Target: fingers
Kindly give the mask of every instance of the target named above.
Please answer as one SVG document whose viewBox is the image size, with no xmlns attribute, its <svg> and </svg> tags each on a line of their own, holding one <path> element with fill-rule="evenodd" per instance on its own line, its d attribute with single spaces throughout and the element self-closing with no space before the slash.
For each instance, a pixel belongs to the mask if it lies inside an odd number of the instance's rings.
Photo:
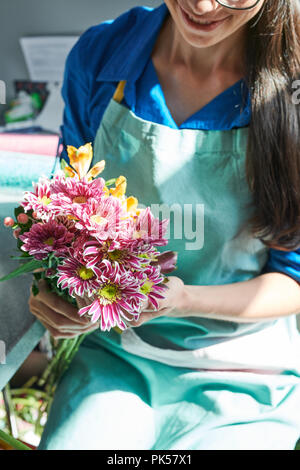
<svg viewBox="0 0 300 470">
<path fill-rule="evenodd" d="M 39 301 L 36 301 L 32 308 L 32 313 L 41 318 L 45 319 L 50 326 L 57 328 L 61 330 L 70 330 L 70 331 L 74 330 L 83 329 L 87 323 L 83 325 L 75 322 L 74 319 L 70 320 L 70 319 L 54 311 L 46 305 L 41 304 Z M 74 315 L 78 315 L 78 311 L 75 309 Z M 86 319 L 90 324 L 90 321 L 87 317 Z"/>
<path fill-rule="evenodd" d="M 30 299 L 30 303 L 33 308 L 35 307 L 35 303 L 39 302 L 51 309 L 76 323 L 83 325 L 89 323 L 89 319 L 86 317 L 80 317 L 78 314 L 78 309 L 66 301 L 61 298 L 57 295 L 49 291 L 48 287 L 45 281 L 39 281 L 38 285 L 39 291 L 37 295 Z M 41 307 L 41 305 L 38 306 Z"/>
<path fill-rule="evenodd" d="M 151 306 L 148 300 L 148 299 L 146 300 L 141 302 L 141 303 L 140 311 L 142 312 L 146 310 L 144 309 L 148 309 L 152 307 Z"/>
<path fill-rule="evenodd" d="M 37 316 L 39 320 L 55 339 L 72 338 L 73 338 L 80 335 L 80 334 L 95 330 L 99 328 L 99 323 L 96 324 L 95 323 L 93 327 L 89 327 L 82 330 L 79 330 L 75 332 L 61 331 L 53 327 L 46 322 L 45 319 L 42 319 Z"/>
<path fill-rule="evenodd" d="M 78 336 L 78 333 L 69 333 L 65 332 L 63 333 L 51 326 L 43 319 L 39 318 L 38 315 L 36 315 L 39 320 L 47 330 L 48 330 L 52 337 L 57 338 L 55 339 L 72 338 Z"/>
<path fill-rule="evenodd" d="M 93 323 L 90 321 L 88 325 L 85 326 L 76 324 L 69 320 L 65 324 L 66 318 L 56 313 L 51 310 L 44 306 L 42 313 L 40 309 L 33 308 L 32 312 L 39 320 L 49 331 L 53 337 L 57 338 L 61 338 L 74 337 L 87 332 L 92 331 L 100 327 L 100 322 Z"/>
<path fill-rule="evenodd" d="M 144 310 L 139 317 L 138 320 L 132 320 L 134 321 L 128 323 L 128 326 L 135 327 L 141 326 L 142 324 L 147 322 L 153 319 L 167 314 L 173 309 L 169 307 L 165 307 L 161 309 L 156 311 L 148 311 L 148 312 Z"/>
<path fill-rule="evenodd" d="M 95 297 L 89 297 L 89 296 L 85 294 L 83 297 L 79 297 L 78 295 L 74 294 L 75 296 L 76 301 L 79 309 L 91 304 L 93 302 L 94 298 Z"/>
</svg>

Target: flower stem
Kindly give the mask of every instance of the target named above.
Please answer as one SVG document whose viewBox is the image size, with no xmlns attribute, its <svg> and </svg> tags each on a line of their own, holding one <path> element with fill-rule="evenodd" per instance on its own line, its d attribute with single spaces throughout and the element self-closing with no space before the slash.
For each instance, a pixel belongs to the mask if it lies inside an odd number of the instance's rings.
<svg viewBox="0 0 300 470">
<path fill-rule="evenodd" d="M 15 389 L 11 389 L 11 396 L 13 397 L 23 395 L 29 395 L 35 397 L 37 400 L 43 398 L 47 398 L 47 394 L 45 392 L 38 390 L 27 388 L 19 388 Z"/>
<path fill-rule="evenodd" d="M 13 449 L 18 450 L 33 450 L 18 440 L 14 438 L 6 433 L 4 431 L 0 430 L 0 445 L 2 441 Z"/>
<path fill-rule="evenodd" d="M 47 379 L 56 365 L 59 361 L 65 349 L 67 348 L 69 339 L 64 339 L 60 341 L 56 351 L 56 353 L 53 359 L 52 359 L 47 367 L 44 372 L 42 376 L 39 380 L 38 382 L 38 386 L 42 386 L 46 383 Z"/>
</svg>

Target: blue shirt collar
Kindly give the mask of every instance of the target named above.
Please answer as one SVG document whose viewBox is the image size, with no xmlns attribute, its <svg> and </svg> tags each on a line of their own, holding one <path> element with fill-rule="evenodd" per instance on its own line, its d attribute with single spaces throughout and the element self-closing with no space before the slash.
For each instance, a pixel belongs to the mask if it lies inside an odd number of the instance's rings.
<svg viewBox="0 0 300 470">
<path fill-rule="evenodd" d="M 115 52 L 105 64 L 96 78 L 97 81 L 116 81 L 125 80 L 135 82 L 141 74 L 154 46 L 157 36 L 169 11 L 165 3 L 152 10 L 138 26 L 132 29 L 132 32 L 127 35 L 125 41 L 121 43 Z M 139 38 L 139 42 L 137 44 L 137 38 Z M 126 60 L 123 59 L 125 54 Z"/>
</svg>

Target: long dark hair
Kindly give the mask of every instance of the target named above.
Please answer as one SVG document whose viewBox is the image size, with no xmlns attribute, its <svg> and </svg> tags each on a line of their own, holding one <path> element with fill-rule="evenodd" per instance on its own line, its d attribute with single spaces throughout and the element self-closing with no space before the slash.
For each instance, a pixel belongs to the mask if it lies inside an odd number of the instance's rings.
<svg viewBox="0 0 300 470">
<path fill-rule="evenodd" d="M 300 0 L 265 0 L 263 8 L 249 23 L 246 60 L 248 85 L 251 95 L 251 117 L 246 162 L 246 174 L 248 183 L 252 193 L 253 205 L 256 209 L 248 221 L 251 227 L 251 232 L 267 246 L 279 249 L 294 250 L 300 247 L 300 103 L 296 104 L 293 82 L 300 78 Z M 261 15 L 259 21 L 253 26 L 258 15 Z"/>
</svg>

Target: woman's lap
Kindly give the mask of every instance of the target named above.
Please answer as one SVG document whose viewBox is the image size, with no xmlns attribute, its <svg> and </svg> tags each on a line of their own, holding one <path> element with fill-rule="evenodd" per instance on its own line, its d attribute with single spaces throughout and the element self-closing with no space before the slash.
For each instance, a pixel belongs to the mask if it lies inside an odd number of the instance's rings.
<svg viewBox="0 0 300 470">
<path fill-rule="evenodd" d="M 300 434 L 299 421 L 300 385 L 288 387 L 266 384 L 255 387 L 252 377 L 242 385 L 239 378 L 231 383 L 228 376 L 171 367 L 126 353 L 117 348 L 114 352 L 101 348 L 81 347 L 71 365 L 58 386 L 47 423 L 38 450 L 64 449 L 69 450 L 108 450 L 112 449 L 127 450 L 174 450 L 178 449 L 195 450 L 224 449 L 228 450 L 249 449 L 287 450 L 293 449 Z"/>
</svg>

